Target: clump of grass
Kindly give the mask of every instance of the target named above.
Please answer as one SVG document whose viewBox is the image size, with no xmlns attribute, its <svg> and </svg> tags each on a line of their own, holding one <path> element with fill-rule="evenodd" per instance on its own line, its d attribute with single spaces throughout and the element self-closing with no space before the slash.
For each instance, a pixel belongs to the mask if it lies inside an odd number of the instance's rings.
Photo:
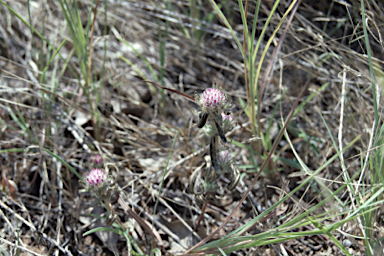
<svg viewBox="0 0 384 256">
<path fill-rule="evenodd" d="M 383 21 L 382 5 L 379 1 L 326 2 L 312 5 L 299 1 L 255 1 L 221 2 L 215 1 L 182 3 L 160 2 L 156 6 L 148 2 L 73 1 L 12 3 L 0 0 L 0 12 L 4 18 L 0 23 L 0 126 L 0 160 L 2 164 L 1 203 L 1 252 L 6 255 L 19 255 L 24 251 L 36 256 L 39 249 L 45 254 L 90 254 L 96 251 L 142 255 L 178 254 L 202 255 L 269 253 L 283 254 L 314 253 L 381 255 L 383 246 L 382 214 L 383 192 L 382 158 L 383 130 L 380 114 L 383 73 L 379 57 L 383 47 L 380 25 Z M 193 114 L 196 105 L 185 100 L 202 102 L 187 96 L 211 87 L 214 80 L 235 103 L 229 108 L 233 120 L 226 121 L 227 112 L 210 111 L 202 106 L 198 121 Z M 94 167 L 104 171 L 113 166 L 119 169 L 108 181 L 114 181 L 108 194 L 96 193 L 100 200 L 92 204 L 95 198 L 91 191 L 81 194 L 79 181 Z M 202 207 L 188 189 L 196 185 L 194 171 L 204 168 L 208 154 L 212 168 L 197 175 L 211 195 Z M 208 190 L 223 181 L 233 187 L 219 196 Z M 227 180 L 235 163 L 242 173 Z M 168 89 L 158 94 L 153 81 Z M 104 162 L 90 160 L 98 154 Z M 123 241 L 113 238 L 112 232 L 121 237 Z"/>
</svg>

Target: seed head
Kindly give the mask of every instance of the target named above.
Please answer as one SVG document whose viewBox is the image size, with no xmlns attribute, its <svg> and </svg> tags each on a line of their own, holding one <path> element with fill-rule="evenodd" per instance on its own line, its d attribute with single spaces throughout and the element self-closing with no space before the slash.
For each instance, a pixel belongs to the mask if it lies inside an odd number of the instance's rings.
<svg viewBox="0 0 384 256">
<path fill-rule="evenodd" d="M 92 169 L 86 176 L 86 181 L 89 186 L 98 187 L 102 186 L 106 181 L 107 178 L 105 173 L 103 170 L 99 169 Z"/>
<path fill-rule="evenodd" d="M 224 93 L 219 90 L 220 89 L 214 88 L 209 88 L 205 90 L 200 100 L 200 102 L 201 106 L 206 108 L 209 109 L 220 107 L 225 104 L 225 98 L 226 100 Z"/>
</svg>

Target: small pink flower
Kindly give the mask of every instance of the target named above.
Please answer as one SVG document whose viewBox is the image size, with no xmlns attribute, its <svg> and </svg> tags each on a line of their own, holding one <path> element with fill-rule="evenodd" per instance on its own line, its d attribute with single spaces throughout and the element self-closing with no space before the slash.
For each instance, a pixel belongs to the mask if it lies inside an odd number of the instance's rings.
<svg viewBox="0 0 384 256">
<path fill-rule="evenodd" d="M 203 107 L 210 108 L 212 108 L 219 107 L 225 103 L 225 94 L 218 89 L 214 88 L 209 88 L 205 90 L 201 98 L 200 103 Z"/>
<path fill-rule="evenodd" d="M 86 179 L 86 181 L 89 186 L 96 186 L 98 187 L 104 184 L 106 180 L 106 175 L 104 171 L 100 169 L 93 169 L 87 174 Z"/>
<path fill-rule="evenodd" d="M 223 111 L 221 115 L 222 115 L 222 120 L 224 121 L 229 120 L 227 121 L 232 121 L 233 119 L 234 118 L 230 115 L 226 115 Z"/>
<path fill-rule="evenodd" d="M 99 164 L 103 162 L 103 158 L 99 155 L 94 155 L 96 156 L 92 156 L 91 159 L 95 164 Z"/>
<path fill-rule="evenodd" d="M 219 152 L 219 159 L 220 163 L 224 165 L 228 163 L 231 159 L 231 156 L 228 150 L 224 150 L 224 151 Z"/>
<path fill-rule="evenodd" d="M 66 86 L 64 90 L 70 92 L 72 92 L 74 88 L 74 87 L 69 85 L 67 86 Z"/>
</svg>

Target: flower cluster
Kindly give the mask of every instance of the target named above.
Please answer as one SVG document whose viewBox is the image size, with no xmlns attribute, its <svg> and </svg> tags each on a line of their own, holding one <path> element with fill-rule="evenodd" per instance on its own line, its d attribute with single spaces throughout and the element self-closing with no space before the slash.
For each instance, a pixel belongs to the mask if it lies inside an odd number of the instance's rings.
<svg viewBox="0 0 384 256">
<path fill-rule="evenodd" d="M 200 100 L 200 105 L 208 109 L 216 108 L 221 107 L 225 104 L 226 98 L 223 92 L 220 90 L 216 88 L 209 88 L 205 90 Z"/>
<path fill-rule="evenodd" d="M 231 156 L 228 150 L 224 150 L 219 152 L 219 161 L 220 165 L 223 165 L 221 166 L 227 165 L 230 161 L 231 160 Z"/>
<path fill-rule="evenodd" d="M 95 155 L 91 157 L 91 161 L 95 163 L 97 165 L 101 164 L 103 162 L 103 158 L 99 155 Z"/>
<path fill-rule="evenodd" d="M 230 115 L 226 115 L 223 111 L 221 115 L 222 116 L 222 120 L 225 121 L 233 121 L 233 117 Z"/>
<path fill-rule="evenodd" d="M 229 131 L 233 129 L 235 125 L 235 121 L 233 119 L 232 115 L 228 114 L 227 116 L 223 111 L 221 115 L 222 116 L 223 128 L 224 132 Z"/>
<path fill-rule="evenodd" d="M 111 175 L 108 166 L 113 164 L 107 164 L 103 169 L 95 168 L 91 169 L 84 177 L 80 182 L 85 187 L 80 192 L 87 192 L 89 191 L 96 194 L 97 198 L 104 200 L 109 200 L 112 195 L 116 192 L 119 191 L 119 187 L 116 181 L 115 175 Z M 116 178 L 119 172 L 117 167 L 113 165 L 116 171 Z"/>
<path fill-rule="evenodd" d="M 106 180 L 107 180 L 107 176 L 103 170 L 99 169 L 93 169 L 86 175 L 85 179 L 87 183 L 88 186 L 93 187 L 100 187 L 105 184 Z"/>
</svg>

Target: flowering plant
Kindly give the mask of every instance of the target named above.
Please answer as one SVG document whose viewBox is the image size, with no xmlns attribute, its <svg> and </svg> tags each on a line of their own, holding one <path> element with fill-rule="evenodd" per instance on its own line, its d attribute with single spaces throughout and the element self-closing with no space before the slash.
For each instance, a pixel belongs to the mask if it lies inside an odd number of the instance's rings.
<svg viewBox="0 0 384 256">
<path fill-rule="evenodd" d="M 211 138 L 210 141 L 210 163 L 202 175 L 195 174 L 196 172 L 200 173 L 200 169 L 195 171 L 191 176 L 190 185 L 191 189 L 196 195 L 203 196 L 208 193 L 213 192 L 219 187 L 217 183 L 218 180 L 221 175 L 228 173 L 232 181 L 226 186 L 230 189 L 235 188 L 239 180 L 240 174 L 232 165 L 231 156 L 228 150 L 223 150 L 218 153 L 219 141 L 218 136 L 225 145 L 228 141 L 224 133 L 234 128 L 234 123 L 233 118 L 226 110 L 230 105 L 227 97 L 221 88 L 207 88 L 200 97 L 196 94 L 195 101 L 201 108 L 199 115 L 199 119 L 197 124 L 198 128 L 203 128 L 204 133 Z M 209 119 L 210 123 L 206 123 Z"/>
</svg>

